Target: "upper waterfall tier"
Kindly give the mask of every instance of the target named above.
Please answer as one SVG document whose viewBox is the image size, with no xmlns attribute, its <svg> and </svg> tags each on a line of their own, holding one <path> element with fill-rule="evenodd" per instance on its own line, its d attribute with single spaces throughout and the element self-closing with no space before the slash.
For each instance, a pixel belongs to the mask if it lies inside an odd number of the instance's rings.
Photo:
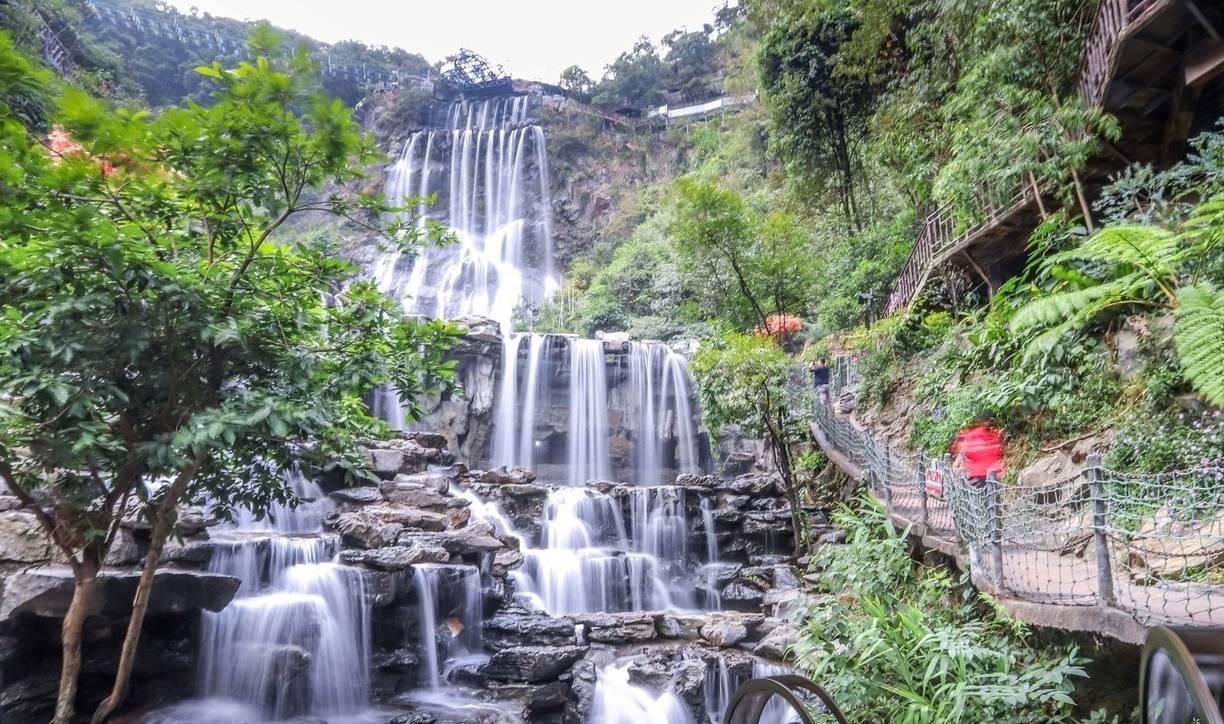
<svg viewBox="0 0 1224 724">
<path fill-rule="evenodd" d="M 412 254 L 392 250 L 379 258 L 373 273 L 382 292 L 401 300 L 407 311 L 442 318 L 455 318 L 472 313 L 493 318 L 508 330 L 515 307 L 540 302 L 558 286 L 553 267 L 552 206 L 544 129 L 528 122 L 527 96 L 452 104 L 440 113 L 445 127 L 414 132 L 406 139 L 396 162 L 387 170 L 385 196 L 397 206 L 414 197 L 421 200 L 417 209 L 422 227 L 429 220 L 445 225 L 456 235 L 457 243 Z M 426 202 L 435 194 L 435 203 Z"/>
</svg>

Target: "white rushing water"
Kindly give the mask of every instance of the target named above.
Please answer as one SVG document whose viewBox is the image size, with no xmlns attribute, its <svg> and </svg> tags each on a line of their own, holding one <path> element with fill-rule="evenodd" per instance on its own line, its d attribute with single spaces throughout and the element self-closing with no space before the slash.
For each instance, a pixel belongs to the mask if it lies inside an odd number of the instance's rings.
<svg viewBox="0 0 1224 724">
<path fill-rule="evenodd" d="M 593 480 L 607 480 L 611 478 L 611 460 L 608 443 L 608 412 L 606 364 L 602 341 L 587 339 L 573 339 L 571 343 L 568 437 L 568 478 L 570 483 L 580 485 Z"/>
<path fill-rule="evenodd" d="M 687 552 L 687 525 L 684 515 L 684 490 L 676 487 L 631 489 L 628 526 L 619 499 L 586 488 L 564 487 L 550 491 L 544 508 L 539 545 L 529 544 L 497 504 L 481 500 L 468 490 L 460 493 L 470 501 L 472 517 L 490 523 L 500 535 L 518 536 L 525 561 L 521 569 L 511 573 L 517 595 L 525 605 L 556 615 L 605 611 L 610 612 L 654 610 L 696 610 L 695 598 L 683 582 Z"/>
<path fill-rule="evenodd" d="M 395 163 L 388 169 L 385 194 L 389 202 L 398 205 L 415 196 L 423 200 L 417 210 L 423 227 L 427 219 L 444 224 L 457 236 L 457 244 L 427 249 L 415 256 L 397 249 L 384 254 L 375 265 L 374 278 L 383 292 L 401 301 L 409 312 L 450 319 L 473 313 L 496 319 L 508 330 L 514 309 L 521 303 L 538 303 L 559 286 L 553 270 L 551 199 L 544 129 L 528 121 L 529 99 L 524 96 L 450 105 L 442 128 L 416 131 L 407 138 Z M 439 201 L 431 205 L 423 201 L 436 193 Z"/>
<path fill-rule="evenodd" d="M 647 689 L 630 683 L 629 666 L 612 664 L 603 668 L 598 672 L 590 722 L 594 724 L 690 724 L 694 721 L 690 709 L 679 696 L 670 692 L 655 694 Z"/>
<path fill-rule="evenodd" d="M 319 487 L 297 473 L 290 480 L 295 495 L 308 501 L 295 509 L 280 505 L 263 521 L 246 514 L 237 515 L 234 524 L 214 531 L 213 538 L 223 543 L 211 559 L 209 570 L 242 579 L 238 597 L 221 612 L 202 614 L 199 672 L 199 693 L 208 699 L 235 702 L 271 721 L 293 716 L 343 717 L 359 714 L 368 707 L 369 682 L 370 614 L 362 571 L 332 562 L 338 547 L 337 537 L 321 533 L 321 519 L 329 504 Z"/>
<path fill-rule="evenodd" d="M 481 597 L 480 571 L 474 566 L 441 564 L 418 564 L 413 567 L 413 585 L 418 607 L 418 624 L 422 657 L 421 679 L 429 689 L 438 689 L 445 680 L 445 665 L 481 658 L 482 650 L 483 607 Z"/>
<path fill-rule="evenodd" d="M 703 439 L 694 385 L 684 357 L 662 343 L 633 341 L 621 351 L 608 352 L 601 341 L 559 335 L 513 334 L 504 339 L 497 396 L 493 442 L 489 462 L 541 471 L 563 464 L 565 473 L 551 477 L 561 483 L 581 485 L 593 480 L 626 479 L 641 485 L 669 484 L 678 473 L 701 473 Z M 632 446 L 614 460 L 610 440 L 616 435 L 626 435 Z M 555 440 L 545 446 L 558 415 L 563 415 L 566 433 L 559 446 Z M 613 431 L 610 421 L 615 419 L 620 427 Z"/>
<path fill-rule="evenodd" d="M 500 507 L 464 490 L 473 519 L 489 522 L 500 536 L 518 536 L 524 564 L 510 573 L 516 598 L 526 606 L 557 615 L 599 612 L 718 609 L 720 565 L 711 501 L 701 499 L 699 523 L 682 487 L 672 485 L 679 473 L 703 473 L 705 440 L 693 382 L 684 357 L 662 343 L 634 341 L 621 346 L 567 336 L 512 332 L 515 309 L 545 300 L 559 286 L 553 267 L 551 204 L 545 132 L 529 120 L 529 100 L 521 97 L 449 105 L 433 128 L 409 134 L 387 174 L 386 195 L 391 202 L 437 194 L 437 203 L 418 207 L 422 225 L 436 221 L 453 231 L 458 243 L 417 253 L 390 251 L 379 258 L 372 273 L 379 287 L 411 313 L 449 319 L 475 314 L 496 320 L 502 329 L 500 370 L 494 395 L 494 425 L 485 463 L 528 468 L 561 485 L 550 489 L 539 524 L 538 540 L 523 536 Z M 450 701 L 447 671 L 482 652 L 480 572 L 472 566 L 418 565 L 412 570 L 421 652 L 421 701 Z M 676 694 L 652 692 L 631 683 L 628 666 L 611 665 L 600 669 L 590 720 L 601 724 L 685 724 L 693 721 L 692 711 Z M 374 400 L 374 412 L 399 430 L 405 427 L 401 405 L 393 390 L 383 390 Z M 714 675 L 715 699 L 706 708 L 724 706 L 732 684 L 724 663 Z M 587 482 L 619 479 L 642 486 L 612 495 L 586 487 Z M 689 544 L 695 535 L 704 535 L 704 546 Z"/>
</svg>

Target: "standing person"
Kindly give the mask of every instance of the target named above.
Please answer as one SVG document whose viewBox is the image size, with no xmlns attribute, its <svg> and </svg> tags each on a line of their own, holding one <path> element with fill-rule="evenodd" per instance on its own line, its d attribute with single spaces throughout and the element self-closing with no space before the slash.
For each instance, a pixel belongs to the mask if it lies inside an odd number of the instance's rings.
<svg viewBox="0 0 1224 724">
<path fill-rule="evenodd" d="M 826 404 L 830 404 L 830 394 L 829 390 L 830 376 L 830 371 L 827 365 L 826 359 L 822 357 L 817 360 L 810 368 L 814 387 L 820 399 Z"/>
<path fill-rule="evenodd" d="M 966 477 L 971 484 L 980 485 L 984 483 L 989 473 L 993 471 L 999 479 L 1004 475 L 1004 444 L 1001 432 L 994 426 L 984 421 L 980 421 L 963 429 L 957 436 L 949 451 L 956 457 L 956 467 L 964 471 Z"/>
</svg>

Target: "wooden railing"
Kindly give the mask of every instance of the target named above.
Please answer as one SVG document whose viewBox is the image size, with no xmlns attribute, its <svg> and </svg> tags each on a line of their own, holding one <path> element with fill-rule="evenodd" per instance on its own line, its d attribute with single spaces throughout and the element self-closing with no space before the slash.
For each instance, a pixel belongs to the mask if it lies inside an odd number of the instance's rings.
<svg viewBox="0 0 1224 724">
<path fill-rule="evenodd" d="M 1028 185 L 1023 185 L 1020 192 L 1010 197 L 988 192 L 981 195 L 979 221 L 967 226 L 957 218 L 953 205 L 944 205 L 926 217 L 912 251 L 889 299 L 887 312 L 892 313 L 909 303 L 925 284 L 930 272 L 953 254 L 969 245 L 981 233 L 995 226 L 1001 220 L 1033 199 L 1033 192 Z"/>
<path fill-rule="evenodd" d="M 932 270 L 958 250 L 965 248 L 980 234 L 1034 199 L 1029 184 L 1023 184 L 1022 190 L 1005 203 L 984 205 L 978 222 L 967 227 L 957 222 L 952 205 L 945 205 L 926 217 L 911 254 L 890 296 L 887 311 L 891 313 L 910 303 L 926 283 Z M 1113 73 L 1121 40 L 1170 4 L 1174 0 L 1102 0 L 1086 45 L 1078 83 L 1078 92 L 1090 105 L 1099 106 L 1104 102 L 1104 94 Z"/>
</svg>

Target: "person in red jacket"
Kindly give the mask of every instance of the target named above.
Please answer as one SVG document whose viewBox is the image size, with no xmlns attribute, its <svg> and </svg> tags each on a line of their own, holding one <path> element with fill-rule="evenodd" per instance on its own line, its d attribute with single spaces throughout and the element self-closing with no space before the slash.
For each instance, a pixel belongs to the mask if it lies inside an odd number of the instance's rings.
<svg viewBox="0 0 1224 724">
<path fill-rule="evenodd" d="M 1004 443 L 1002 433 L 995 427 L 983 421 L 964 428 L 957 436 L 951 447 L 950 451 L 955 458 L 957 468 L 963 470 L 968 480 L 975 483 L 983 483 L 989 472 L 994 471 L 997 478 L 1001 478 L 1004 473 Z"/>
</svg>

